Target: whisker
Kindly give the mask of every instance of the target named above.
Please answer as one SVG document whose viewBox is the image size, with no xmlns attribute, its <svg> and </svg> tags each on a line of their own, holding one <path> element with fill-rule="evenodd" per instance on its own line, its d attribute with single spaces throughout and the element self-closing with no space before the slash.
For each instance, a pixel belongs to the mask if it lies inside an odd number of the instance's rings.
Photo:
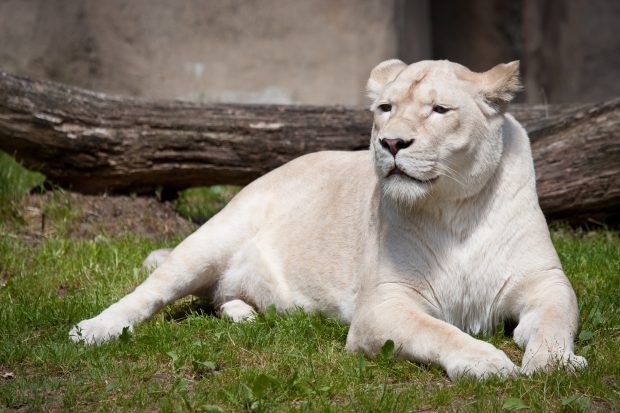
<svg viewBox="0 0 620 413">
<path fill-rule="evenodd" d="M 444 157 L 439 157 L 438 160 L 441 161 L 437 163 L 438 168 L 440 173 L 449 178 L 453 180 L 463 186 L 466 186 L 462 180 L 465 180 L 465 177 L 456 170 L 450 166 L 450 160 Z"/>
<path fill-rule="evenodd" d="M 441 170 L 441 167 L 439 171 L 440 175 L 441 175 L 453 180 L 454 181 L 459 184 L 463 186 L 467 186 L 465 184 L 455 177 L 451 175 L 449 171 L 445 170 Z"/>
<path fill-rule="evenodd" d="M 454 174 L 461 178 L 463 178 L 463 176 L 456 170 L 455 170 L 451 164 L 450 160 L 444 157 L 441 157 L 437 159 L 440 161 L 441 161 L 441 165 Z"/>
</svg>

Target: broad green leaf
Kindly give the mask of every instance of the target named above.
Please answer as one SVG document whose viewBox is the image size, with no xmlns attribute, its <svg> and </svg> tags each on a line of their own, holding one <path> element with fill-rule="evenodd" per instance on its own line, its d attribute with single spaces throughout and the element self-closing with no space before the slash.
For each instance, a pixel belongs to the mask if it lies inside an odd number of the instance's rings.
<svg viewBox="0 0 620 413">
<path fill-rule="evenodd" d="M 579 404 L 580 410 L 585 412 L 590 411 L 591 402 L 589 398 L 585 397 L 583 397 L 579 399 Z"/>
<path fill-rule="evenodd" d="M 383 345 L 380 351 L 380 354 L 383 359 L 392 359 L 394 356 L 394 351 L 395 345 L 393 340 L 389 339 L 383 344 Z"/>
<path fill-rule="evenodd" d="M 276 386 L 280 382 L 275 378 L 262 373 L 256 377 L 253 384 L 252 389 L 253 394 L 257 397 L 262 399 L 269 389 Z"/>
<path fill-rule="evenodd" d="M 251 389 L 245 384 L 240 382 L 239 387 L 239 393 L 244 403 L 248 403 L 252 402 L 255 398 L 252 389 Z"/>
<path fill-rule="evenodd" d="M 203 411 L 209 413 L 224 413 L 224 410 L 220 407 L 215 405 L 211 405 L 207 404 L 208 405 L 203 405 L 198 408 L 199 411 Z"/>
<path fill-rule="evenodd" d="M 510 411 L 521 409 L 529 409 L 529 406 L 524 403 L 521 399 L 515 398 L 508 398 L 503 402 L 502 407 L 504 409 Z"/>
<path fill-rule="evenodd" d="M 168 351 L 170 352 L 166 352 L 166 353 L 171 359 L 175 365 L 179 358 L 175 351 Z"/>
<path fill-rule="evenodd" d="M 194 360 L 193 363 L 198 366 L 203 366 L 210 370 L 215 370 L 216 366 L 213 362 L 205 360 L 205 361 Z"/>
<path fill-rule="evenodd" d="M 580 341 L 585 341 L 583 342 L 590 340 L 594 335 L 594 333 L 590 331 L 586 330 L 582 330 L 579 335 L 579 337 L 578 337 Z"/>
<path fill-rule="evenodd" d="M 577 395 L 574 395 L 566 397 L 562 400 L 562 404 L 563 406 L 567 406 L 569 405 L 576 400 L 579 396 Z"/>
</svg>

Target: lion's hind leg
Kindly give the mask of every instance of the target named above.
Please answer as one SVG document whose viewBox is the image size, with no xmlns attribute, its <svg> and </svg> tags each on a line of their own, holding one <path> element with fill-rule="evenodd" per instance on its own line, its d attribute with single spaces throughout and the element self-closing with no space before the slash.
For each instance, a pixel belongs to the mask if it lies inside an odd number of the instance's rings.
<svg viewBox="0 0 620 413">
<path fill-rule="evenodd" d="M 257 313 L 254 308 L 241 299 L 233 299 L 235 300 L 228 301 L 224 303 L 218 307 L 218 313 L 221 317 L 230 319 L 234 322 L 251 321 L 255 319 Z"/>
<path fill-rule="evenodd" d="M 163 249 L 158 249 L 151 252 L 143 262 L 142 266 L 148 269 L 153 270 L 160 266 L 168 257 L 173 250 L 169 248 L 165 248 Z"/>
<path fill-rule="evenodd" d="M 168 254 L 163 261 L 142 284 L 138 286 L 135 290 L 107 308 L 97 316 L 80 322 L 69 333 L 70 339 L 91 344 L 102 343 L 120 335 L 125 328 L 132 329 L 134 325 L 149 318 L 165 305 L 191 294 L 201 295 L 216 286 L 239 242 L 248 236 L 248 226 L 238 221 L 232 222 L 228 219 L 218 219 L 214 218 L 187 238 Z M 152 261 L 162 258 L 165 252 Z"/>
</svg>

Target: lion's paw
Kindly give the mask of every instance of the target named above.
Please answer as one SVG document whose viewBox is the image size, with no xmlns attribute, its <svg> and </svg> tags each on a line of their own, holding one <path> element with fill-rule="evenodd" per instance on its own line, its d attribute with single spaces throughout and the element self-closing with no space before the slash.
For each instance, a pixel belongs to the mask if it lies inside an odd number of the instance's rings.
<svg viewBox="0 0 620 413">
<path fill-rule="evenodd" d="M 509 377 L 515 376 L 519 371 L 518 367 L 512 362 L 504 352 L 487 343 L 483 343 L 480 347 L 473 351 L 466 353 L 461 353 L 450 362 L 446 369 L 449 377 L 453 380 L 459 378 L 468 376 L 483 379 L 489 378 L 490 376 Z"/>
<path fill-rule="evenodd" d="M 235 299 L 227 302 L 223 304 L 219 307 L 218 313 L 223 317 L 231 319 L 233 322 L 252 321 L 256 318 L 256 311 L 249 305 L 243 301 L 239 299 Z"/>
<path fill-rule="evenodd" d="M 548 372 L 557 369 L 565 369 L 569 371 L 575 371 L 585 369 L 588 365 L 587 361 L 584 357 L 576 355 L 571 351 L 566 351 L 559 354 L 555 354 L 547 352 L 538 353 L 533 356 L 525 356 L 522 365 L 521 372 L 530 376 L 539 371 L 544 371 Z"/>
<path fill-rule="evenodd" d="M 89 345 L 94 344 L 100 344 L 117 337 L 122 334 L 124 328 L 127 327 L 131 330 L 131 324 L 120 318 L 99 315 L 99 316 L 86 320 L 80 322 L 69 331 L 69 338 L 75 342 L 82 342 Z"/>
</svg>

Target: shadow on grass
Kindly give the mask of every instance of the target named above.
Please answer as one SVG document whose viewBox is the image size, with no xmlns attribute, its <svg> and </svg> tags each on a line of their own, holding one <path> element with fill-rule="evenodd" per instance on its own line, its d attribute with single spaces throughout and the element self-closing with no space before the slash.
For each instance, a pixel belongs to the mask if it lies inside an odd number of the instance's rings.
<svg viewBox="0 0 620 413">
<path fill-rule="evenodd" d="M 165 310 L 163 315 L 165 320 L 180 322 L 192 315 L 209 316 L 217 316 L 216 308 L 208 298 L 202 297 L 192 297 L 184 300 L 180 300 L 170 306 Z"/>
</svg>

